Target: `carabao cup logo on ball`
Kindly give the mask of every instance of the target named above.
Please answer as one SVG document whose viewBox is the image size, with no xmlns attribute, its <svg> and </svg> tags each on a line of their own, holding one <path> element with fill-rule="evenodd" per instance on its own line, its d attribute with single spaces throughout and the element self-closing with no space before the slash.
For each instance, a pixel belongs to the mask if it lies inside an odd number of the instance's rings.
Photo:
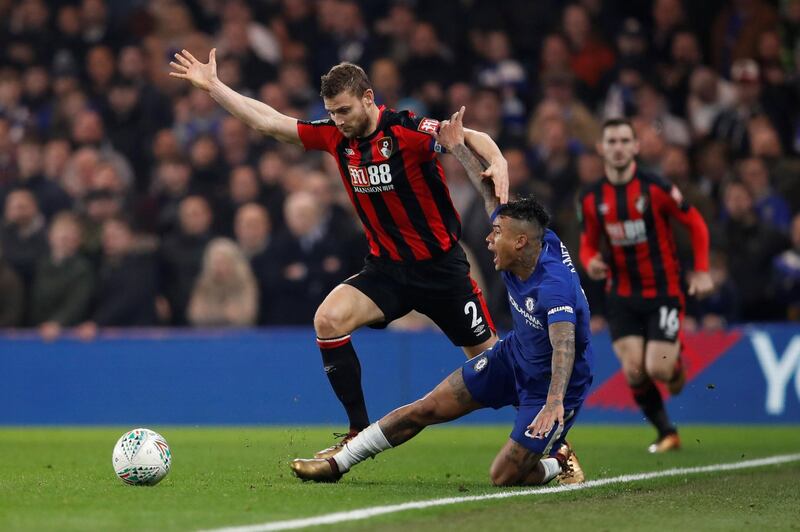
<svg viewBox="0 0 800 532">
<path fill-rule="evenodd" d="M 131 485 L 154 485 L 161 481 L 170 471 L 172 454 L 168 444 L 160 434 L 145 428 L 137 428 L 126 433 L 117 441 L 112 454 L 112 464 L 117 475 L 124 483 Z"/>
</svg>

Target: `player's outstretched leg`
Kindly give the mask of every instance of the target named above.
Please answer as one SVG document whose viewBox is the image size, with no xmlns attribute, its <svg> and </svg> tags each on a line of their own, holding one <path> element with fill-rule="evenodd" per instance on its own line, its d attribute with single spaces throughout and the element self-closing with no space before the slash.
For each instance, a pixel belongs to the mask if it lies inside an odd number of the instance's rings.
<svg viewBox="0 0 800 532">
<path fill-rule="evenodd" d="M 349 285 L 338 285 L 326 298 L 318 309 L 314 319 L 314 325 L 326 375 L 337 397 L 345 408 L 349 422 L 349 432 L 337 436 L 345 438 L 334 445 L 316 453 L 317 458 L 327 458 L 340 451 L 344 444 L 370 424 L 361 382 L 361 366 L 351 341 L 350 332 L 366 324 L 382 319 L 383 315 L 375 303 L 360 291 Z"/>
<path fill-rule="evenodd" d="M 415 436 L 427 426 L 454 420 L 483 406 L 473 400 L 463 381 L 462 369 L 459 368 L 427 395 L 411 404 L 399 408 L 388 414 L 378 422 L 371 425 L 347 442 L 340 451 L 331 457 L 320 459 L 295 459 L 290 465 L 295 475 L 304 480 L 311 480 L 319 482 L 335 482 L 355 465 L 389 448 L 398 446 Z"/>
</svg>

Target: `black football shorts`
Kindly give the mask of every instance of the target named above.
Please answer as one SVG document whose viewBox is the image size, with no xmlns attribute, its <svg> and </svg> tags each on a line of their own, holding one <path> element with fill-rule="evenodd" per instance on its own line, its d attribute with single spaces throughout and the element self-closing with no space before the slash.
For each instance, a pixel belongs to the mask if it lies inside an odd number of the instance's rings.
<svg viewBox="0 0 800 532">
<path fill-rule="evenodd" d="M 608 295 L 607 302 L 607 310 L 608 322 L 612 341 L 628 336 L 640 336 L 647 340 L 657 340 L 671 342 L 677 341 L 680 331 L 682 315 L 682 306 L 678 297 L 643 298 L 639 297 L 623 297 Z"/>
<path fill-rule="evenodd" d="M 356 275 L 343 282 L 354 287 L 374 301 L 386 317 L 383 322 L 369 325 L 373 328 L 384 328 L 391 322 L 415 310 L 428 316 L 448 337 L 455 346 L 474 346 L 482 343 L 491 337 L 495 329 L 481 291 L 469 274 L 469 264 L 459 244 L 442 256 L 429 260 L 412 263 L 397 263 L 372 256 L 367 257 L 364 268 Z"/>
</svg>

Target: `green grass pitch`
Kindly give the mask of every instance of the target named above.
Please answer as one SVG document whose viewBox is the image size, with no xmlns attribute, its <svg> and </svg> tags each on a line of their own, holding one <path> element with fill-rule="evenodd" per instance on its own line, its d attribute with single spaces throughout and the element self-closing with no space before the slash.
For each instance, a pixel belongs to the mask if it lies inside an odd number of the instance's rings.
<svg viewBox="0 0 800 532">
<path fill-rule="evenodd" d="M 330 428 L 198 428 L 150 426 L 166 437 L 174 453 L 171 475 L 156 487 L 129 487 L 117 480 L 111 468 L 111 448 L 126 428 L 0 428 L 0 530 L 192 530 L 294 519 L 385 504 L 499 492 L 488 484 L 488 465 L 508 435 L 509 427 L 459 425 L 430 428 L 405 445 L 360 465 L 335 485 L 303 483 L 293 477 L 286 463 L 295 456 L 306 457 L 332 441 Z M 365 520 L 318 527 L 327 530 L 503 530 L 800 530 L 800 461 L 787 464 L 724 472 L 704 473 L 610 485 L 572 492 L 475 502 L 389 514 Z M 625 474 L 730 462 L 800 452 L 800 426 L 683 426 L 684 450 L 666 455 L 650 455 L 645 452 L 653 431 L 645 426 L 576 425 L 570 438 L 590 480 Z"/>
</svg>

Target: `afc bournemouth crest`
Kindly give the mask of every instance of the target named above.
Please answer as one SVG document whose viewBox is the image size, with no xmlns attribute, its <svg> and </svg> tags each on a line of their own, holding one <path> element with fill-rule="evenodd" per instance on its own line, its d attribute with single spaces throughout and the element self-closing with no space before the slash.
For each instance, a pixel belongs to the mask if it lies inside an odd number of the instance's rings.
<svg viewBox="0 0 800 532">
<path fill-rule="evenodd" d="M 389 137 L 384 137 L 378 140 L 378 149 L 381 155 L 386 159 L 390 157 L 393 151 L 393 140 Z"/>
</svg>

